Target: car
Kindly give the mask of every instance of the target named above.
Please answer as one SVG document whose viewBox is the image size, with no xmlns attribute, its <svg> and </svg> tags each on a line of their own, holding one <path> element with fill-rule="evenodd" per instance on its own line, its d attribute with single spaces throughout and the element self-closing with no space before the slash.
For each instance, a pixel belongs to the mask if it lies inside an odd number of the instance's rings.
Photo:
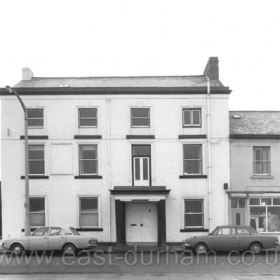
<svg viewBox="0 0 280 280">
<path fill-rule="evenodd" d="M 65 254 L 75 254 L 78 250 L 95 248 L 98 244 L 98 240 L 95 238 L 87 236 L 82 236 L 77 230 L 72 227 L 67 228 L 55 227 L 39 227 L 29 236 L 14 238 L 3 240 L 2 245 L 4 249 L 8 250 L 17 255 L 21 254 L 25 251 L 61 251 Z"/>
<path fill-rule="evenodd" d="M 205 236 L 198 236 L 190 237 L 182 241 L 182 245 L 184 249 L 190 249 L 199 254 L 204 253 L 208 251 L 228 251 L 235 250 L 242 251 L 249 250 L 256 255 L 265 249 L 277 248 L 279 245 L 279 240 L 278 236 L 271 235 L 265 234 L 259 234 L 256 230 L 249 226 L 224 225 L 226 226 L 217 226 L 212 232 Z"/>
</svg>

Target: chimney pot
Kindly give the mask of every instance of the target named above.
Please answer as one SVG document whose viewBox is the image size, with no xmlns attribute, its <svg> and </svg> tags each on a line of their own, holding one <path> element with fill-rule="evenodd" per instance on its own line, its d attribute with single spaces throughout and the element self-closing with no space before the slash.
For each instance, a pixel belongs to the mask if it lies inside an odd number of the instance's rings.
<svg viewBox="0 0 280 280">
<path fill-rule="evenodd" d="M 31 80 L 33 77 L 34 76 L 33 73 L 30 68 L 26 67 L 22 69 L 22 80 Z"/>
<path fill-rule="evenodd" d="M 209 59 L 207 63 L 203 74 L 209 78 L 211 80 L 219 80 L 219 62 L 218 57 L 209 57 Z"/>
</svg>

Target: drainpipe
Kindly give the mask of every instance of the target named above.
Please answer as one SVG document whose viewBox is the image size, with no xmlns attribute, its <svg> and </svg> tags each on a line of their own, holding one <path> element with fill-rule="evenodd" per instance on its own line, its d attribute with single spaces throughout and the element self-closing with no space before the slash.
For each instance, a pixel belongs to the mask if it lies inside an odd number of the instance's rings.
<svg viewBox="0 0 280 280">
<path fill-rule="evenodd" d="M 209 229 L 211 232 L 212 228 L 212 186 L 211 182 L 212 178 L 211 169 L 211 138 L 210 133 L 211 135 L 210 118 L 210 80 L 206 74 L 207 84 L 207 88 L 206 103 L 206 107 L 207 127 L 207 142 L 208 162 L 208 213 Z"/>
<path fill-rule="evenodd" d="M 108 190 L 112 189 L 111 188 L 111 100 L 109 97 L 107 100 L 106 98 L 107 106 L 107 182 Z M 108 225 L 109 233 L 109 241 L 111 244 L 111 219 L 112 221 L 111 212 L 111 193 L 110 195 L 108 208 L 109 214 L 109 227 Z"/>
</svg>

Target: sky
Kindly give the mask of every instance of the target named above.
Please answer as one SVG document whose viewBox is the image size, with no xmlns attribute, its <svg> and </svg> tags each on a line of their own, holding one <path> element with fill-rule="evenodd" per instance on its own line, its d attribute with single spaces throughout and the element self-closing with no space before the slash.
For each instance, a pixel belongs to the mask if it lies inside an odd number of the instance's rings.
<svg viewBox="0 0 280 280">
<path fill-rule="evenodd" d="M 225 86 L 229 86 L 232 91 L 230 98 L 230 110 L 280 110 L 279 66 L 280 62 L 280 0 L 274 0 L 192 0 L 96 0 L 0 0 L 0 33 L 1 37 L 0 52 L 0 87 L 16 84 L 21 78 L 21 69 L 26 66 L 33 70 L 35 76 L 97 76 L 198 75 L 202 74 L 209 56 L 218 56 L 220 63 L 220 79 Z"/>
</svg>

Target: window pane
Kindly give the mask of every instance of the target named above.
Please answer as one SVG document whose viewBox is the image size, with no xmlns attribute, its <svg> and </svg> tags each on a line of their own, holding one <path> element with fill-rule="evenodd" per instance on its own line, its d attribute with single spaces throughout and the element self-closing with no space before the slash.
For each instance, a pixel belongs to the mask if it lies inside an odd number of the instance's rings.
<svg viewBox="0 0 280 280">
<path fill-rule="evenodd" d="M 193 110 L 193 124 L 196 125 L 200 125 L 200 110 Z"/>
<path fill-rule="evenodd" d="M 147 158 L 143 158 L 143 178 L 144 180 L 148 180 L 148 160 Z"/>
<path fill-rule="evenodd" d="M 184 125 L 191 125 L 191 111 L 189 110 L 183 110 L 183 115 Z"/>
<path fill-rule="evenodd" d="M 271 205 L 271 198 L 261 198 L 261 205 Z"/>
<path fill-rule="evenodd" d="M 131 117 L 134 118 L 149 118 L 149 113 L 150 109 L 148 108 L 132 108 L 131 111 Z"/>
<path fill-rule="evenodd" d="M 249 231 L 245 228 L 237 228 L 237 234 L 242 235 L 250 235 Z"/>
<path fill-rule="evenodd" d="M 43 119 L 28 119 L 28 127 L 36 127 L 43 126 Z"/>
<path fill-rule="evenodd" d="M 82 198 L 80 199 L 81 207 L 81 211 L 97 211 L 98 203 L 98 199 L 96 198 Z"/>
<path fill-rule="evenodd" d="M 150 145 L 133 145 L 132 148 L 132 152 L 133 156 L 150 156 Z"/>
<path fill-rule="evenodd" d="M 239 198 L 239 208 L 245 208 L 245 198 Z"/>
<path fill-rule="evenodd" d="M 202 213 L 202 201 L 200 200 L 185 200 L 185 213 Z"/>
<path fill-rule="evenodd" d="M 80 119 L 80 126 L 97 126 L 97 119 Z"/>
<path fill-rule="evenodd" d="M 98 226 L 98 214 L 96 213 L 90 213 L 84 214 L 86 213 L 82 213 L 80 217 L 80 225 L 81 227 L 90 226 L 88 227 L 93 226 Z"/>
<path fill-rule="evenodd" d="M 185 160 L 184 163 L 184 174 L 202 174 L 201 165 L 201 161 L 199 160 Z"/>
<path fill-rule="evenodd" d="M 144 118 L 132 118 L 131 122 L 132 126 L 149 126 L 150 124 L 150 119 Z"/>
<path fill-rule="evenodd" d="M 41 174 L 41 175 L 45 173 L 44 166 L 44 161 L 29 161 L 29 174 Z"/>
<path fill-rule="evenodd" d="M 203 215 L 201 214 L 185 214 L 185 226 L 189 227 L 190 226 L 201 226 L 202 228 L 203 224 Z"/>
<path fill-rule="evenodd" d="M 186 144 L 182 147 L 184 147 L 184 159 L 201 159 L 202 157 L 202 145 L 196 144 Z"/>
<path fill-rule="evenodd" d="M 80 173 L 83 174 L 97 174 L 97 169 L 98 165 L 97 160 L 80 160 Z"/>
<path fill-rule="evenodd" d="M 97 116 L 97 109 L 95 108 L 80 108 L 79 110 L 79 114 L 80 118 L 96 118 Z"/>
<path fill-rule="evenodd" d="M 45 226 L 45 214 L 43 213 L 30 213 L 30 225 L 33 226 Z"/>
<path fill-rule="evenodd" d="M 27 117 L 30 118 L 43 118 L 43 109 L 27 109 Z"/>
<path fill-rule="evenodd" d="M 269 160 L 269 156 L 270 158 L 269 153 L 269 148 L 263 148 L 262 151 L 262 160 Z"/>
<path fill-rule="evenodd" d="M 44 211 L 45 209 L 45 199 L 43 198 L 31 198 L 29 199 L 30 205 L 30 212 L 37 212 Z"/>
<path fill-rule="evenodd" d="M 255 160 L 261 160 L 261 152 L 259 148 L 254 148 Z"/>
<path fill-rule="evenodd" d="M 273 198 L 273 204 L 276 205 L 280 205 L 280 198 Z"/>
<path fill-rule="evenodd" d="M 44 159 L 44 146 L 42 145 L 29 145 L 28 147 L 29 155 L 29 159 Z"/>
<path fill-rule="evenodd" d="M 238 199 L 236 198 L 231 198 L 231 208 L 238 208 Z"/>
<path fill-rule="evenodd" d="M 250 205 L 260 205 L 260 199 L 258 198 L 250 198 Z"/>
<path fill-rule="evenodd" d="M 280 231 L 280 207 L 268 207 L 267 210 L 267 230 L 265 230 L 269 232 Z M 263 223 L 266 224 L 266 221 Z"/>
<path fill-rule="evenodd" d="M 135 158 L 135 178 L 136 180 L 140 180 L 140 158 Z"/>
</svg>

